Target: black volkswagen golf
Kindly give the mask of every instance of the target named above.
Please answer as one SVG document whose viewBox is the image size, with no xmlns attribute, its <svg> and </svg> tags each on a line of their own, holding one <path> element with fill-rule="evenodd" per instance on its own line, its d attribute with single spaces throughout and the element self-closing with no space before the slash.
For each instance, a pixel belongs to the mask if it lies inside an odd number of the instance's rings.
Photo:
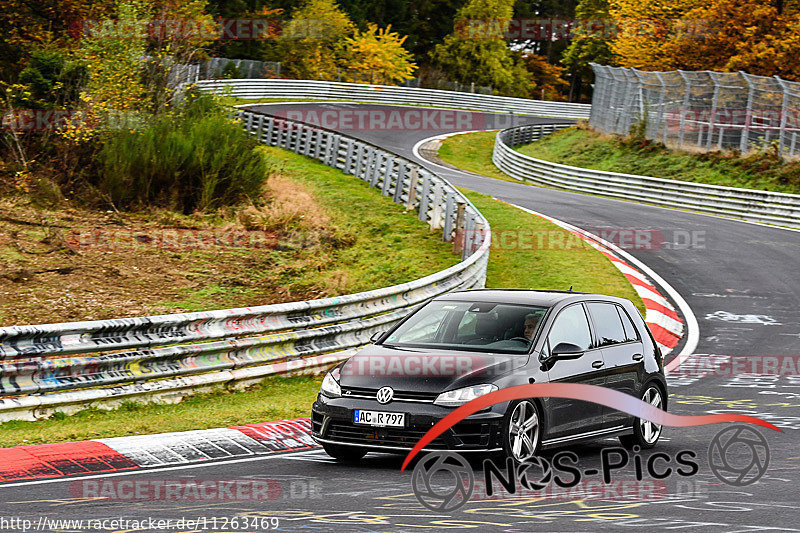
<svg viewBox="0 0 800 533">
<path fill-rule="evenodd" d="M 595 294 L 555 291 L 481 289 L 449 293 L 429 301 L 392 328 L 373 337 L 374 342 L 327 374 L 312 409 L 312 434 L 330 456 L 344 460 L 356 460 L 370 451 L 409 451 L 432 426 L 457 407 L 477 397 L 507 387 L 531 383 L 564 382 L 605 386 L 632 395 L 662 409 L 667 409 L 667 391 L 661 352 L 637 308 L 626 299 Z M 661 435 L 661 426 L 591 402 L 554 398 L 532 398 L 497 404 L 464 418 L 425 448 L 459 451 L 502 452 L 520 462 L 532 457 L 541 449 L 582 440 L 617 435 L 625 446 L 653 447 Z"/>
</svg>

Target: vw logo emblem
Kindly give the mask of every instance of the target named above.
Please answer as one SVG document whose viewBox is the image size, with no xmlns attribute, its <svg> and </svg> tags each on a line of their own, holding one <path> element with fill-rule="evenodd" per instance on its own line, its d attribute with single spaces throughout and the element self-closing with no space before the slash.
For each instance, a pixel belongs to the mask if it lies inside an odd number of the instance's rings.
<svg viewBox="0 0 800 533">
<path fill-rule="evenodd" d="M 381 388 L 377 391 L 376 398 L 379 404 L 386 404 L 392 401 L 394 393 L 393 389 L 387 386 Z"/>
</svg>

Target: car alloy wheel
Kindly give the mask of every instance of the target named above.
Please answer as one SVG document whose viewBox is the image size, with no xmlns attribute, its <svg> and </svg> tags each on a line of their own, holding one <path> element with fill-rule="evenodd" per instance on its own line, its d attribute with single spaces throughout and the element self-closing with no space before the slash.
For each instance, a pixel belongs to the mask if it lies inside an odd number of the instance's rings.
<svg viewBox="0 0 800 533">
<path fill-rule="evenodd" d="M 532 401 L 522 400 L 512 406 L 506 429 L 506 453 L 518 462 L 523 462 L 535 456 L 539 449 L 541 429 L 541 419 L 538 408 Z"/>
<path fill-rule="evenodd" d="M 651 448 L 656 444 L 660 437 L 662 430 L 662 426 L 653 422 L 643 419 L 638 418 L 634 420 L 634 430 L 633 435 L 626 435 L 620 436 L 620 440 L 623 445 L 629 448 L 636 445 L 644 449 Z M 664 409 L 664 404 L 663 397 L 661 391 L 658 386 L 652 384 L 647 386 L 641 398 L 645 402 L 659 409 Z"/>
</svg>

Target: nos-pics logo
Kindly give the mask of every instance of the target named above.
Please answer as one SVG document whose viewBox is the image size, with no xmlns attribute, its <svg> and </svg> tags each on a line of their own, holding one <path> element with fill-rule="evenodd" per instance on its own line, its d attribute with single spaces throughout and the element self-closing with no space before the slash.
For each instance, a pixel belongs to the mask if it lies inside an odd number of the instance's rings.
<svg viewBox="0 0 800 533">
<path fill-rule="evenodd" d="M 412 489 L 419 502 L 434 512 L 450 512 L 460 509 L 469 501 L 475 491 L 475 475 L 471 466 L 462 455 L 454 452 L 444 451 L 428 453 L 418 461 L 412 472 Z M 756 430 L 745 426 L 737 425 L 722 430 L 716 434 L 709 445 L 708 458 L 710 469 L 719 480 L 729 485 L 740 487 L 757 482 L 766 472 L 770 459 L 769 447 L 764 436 Z M 553 467 L 546 458 L 534 457 L 529 461 L 520 465 L 516 468 L 516 476 L 520 486 L 530 490 L 542 490 L 554 480 Z M 491 460 L 484 462 L 484 470 Z"/>
</svg>

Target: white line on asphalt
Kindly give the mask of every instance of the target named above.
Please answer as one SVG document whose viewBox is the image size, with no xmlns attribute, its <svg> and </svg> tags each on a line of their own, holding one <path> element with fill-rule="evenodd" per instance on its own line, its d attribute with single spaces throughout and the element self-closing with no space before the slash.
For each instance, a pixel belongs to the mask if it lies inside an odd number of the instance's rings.
<svg viewBox="0 0 800 533">
<path fill-rule="evenodd" d="M 102 474 L 37 480 L 19 482 L 5 483 L 0 484 L 0 488 L 47 484 L 113 477 L 148 474 L 157 472 L 208 467 L 213 467 L 230 464 L 282 458 L 288 458 L 299 455 L 318 453 L 320 449 L 316 449 L 298 452 L 285 452 L 231 460 L 215 461 L 208 461 L 186 465 L 181 465 L 165 467 L 146 467 L 130 470 Z"/>
</svg>

